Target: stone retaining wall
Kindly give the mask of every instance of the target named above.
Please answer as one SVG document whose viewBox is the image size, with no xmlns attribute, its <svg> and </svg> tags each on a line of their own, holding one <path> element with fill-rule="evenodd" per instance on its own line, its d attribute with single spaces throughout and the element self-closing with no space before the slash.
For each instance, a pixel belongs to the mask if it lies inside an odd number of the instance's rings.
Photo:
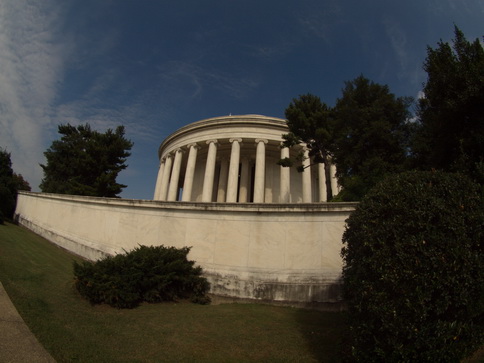
<svg viewBox="0 0 484 363">
<path fill-rule="evenodd" d="M 340 282 L 342 263 L 340 253 L 342 245 L 341 239 L 346 219 L 355 207 L 355 203 L 264 204 L 172 202 L 99 198 L 26 192 L 21 192 L 18 197 L 16 215 L 19 223 L 64 248 L 90 260 L 131 250 L 139 245 L 193 246 L 189 257 L 202 267 L 205 275 L 211 284 L 211 293 L 224 297 L 293 303 L 298 305 L 331 304 L 341 304 Z"/>
</svg>

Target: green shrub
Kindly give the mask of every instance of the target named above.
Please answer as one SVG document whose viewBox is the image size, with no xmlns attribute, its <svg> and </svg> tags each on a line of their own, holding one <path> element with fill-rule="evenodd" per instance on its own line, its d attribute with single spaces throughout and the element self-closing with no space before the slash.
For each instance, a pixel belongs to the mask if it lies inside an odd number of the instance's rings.
<svg viewBox="0 0 484 363">
<path fill-rule="evenodd" d="M 347 226 L 343 238 L 345 245 L 342 252 L 345 264 L 343 269 L 344 293 L 348 304 L 350 324 L 350 360 L 369 362 L 456 362 L 476 350 L 483 342 L 483 319 L 484 265 L 483 258 L 484 224 L 483 201 L 478 186 L 462 175 L 437 172 L 409 172 L 388 178 L 374 188 L 362 201 L 347 221 Z"/>
<path fill-rule="evenodd" d="M 210 300 L 207 295 L 209 284 L 206 279 L 201 276 L 202 271 L 201 267 L 194 267 L 194 262 L 187 259 L 190 247 L 179 248 L 160 246 L 154 247 L 140 246 L 132 251 L 103 259 L 96 262 L 86 262 L 80 263 L 74 262 L 75 285 L 80 294 L 93 304 L 106 303 L 117 308 L 133 308 L 143 301 L 151 303 L 189 298 L 193 302 L 207 304 Z"/>
</svg>

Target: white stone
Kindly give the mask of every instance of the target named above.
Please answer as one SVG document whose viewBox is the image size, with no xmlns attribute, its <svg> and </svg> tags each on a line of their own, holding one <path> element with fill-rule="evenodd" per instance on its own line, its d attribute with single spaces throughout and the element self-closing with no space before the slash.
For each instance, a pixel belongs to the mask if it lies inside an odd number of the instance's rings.
<svg viewBox="0 0 484 363">
<path fill-rule="evenodd" d="M 210 282 L 212 293 L 229 297 L 282 301 L 300 304 L 316 302 L 323 303 L 337 303 L 341 301 L 340 286 L 342 263 L 340 253 L 342 246 L 341 239 L 346 219 L 355 207 L 355 203 L 314 203 L 311 208 L 306 204 L 244 204 L 169 202 L 115 199 L 20 192 L 16 212 L 19 223 L 66 249 L 92 260 L 130 250 L 139 245 L 192 246 L 189 257 L 202 267 L 205 275 Z"/>
<path fill-rule="evenodd" d="M 195 167 L 189 168 L 185 156 L 181 162 L 181 170 L 186 170 L 186 173 L 173 173 L 183 179 L 179 184 L 185 186 L 185 178 L 191 179 L 187 185 L 191 187 L 188 193 L 183 193 L 182 201 L 228 202 L 287 203 L 308 203 L 326 201 L 326 195 L 322 196 L 323 189 L 318 183 L 318 172 L 310 167 L 301 175 L 295 168 L 278 167 L 277 163 L 281 158 L 288 157 L 295 158 L 305 145 L 296 146 L 290 149 L 281 149 L 282 135 L 289 131 L 285 120 L 277 118 L 255 115 L 241 115 L 211 118 L 193 123 L 181 128 L 166 138 L 160 146 L 158 153 L 161 160 L 166 160 L 162 176 L 156 180 L 157 200 L 167 200 L 165 190 L 171 170 L 175 171 L 175 162 L 172 168 L 173 157 L 178 149 L 189 150 L 192 144 L 197 143 L 200 147 L 195 157 Z M 337 190 L 334 168 L 331 181 Z M 259 168 L 257 168 L 257 150 L 259 150 Z M 254 144 L 256 140 L 263 140 L 263 144 L 259 143 Z M 304 165 L 309 166 L 309 160 L 304 160 Z M 228 163 L 228 171 L 225 164 Z"/>
</svg>

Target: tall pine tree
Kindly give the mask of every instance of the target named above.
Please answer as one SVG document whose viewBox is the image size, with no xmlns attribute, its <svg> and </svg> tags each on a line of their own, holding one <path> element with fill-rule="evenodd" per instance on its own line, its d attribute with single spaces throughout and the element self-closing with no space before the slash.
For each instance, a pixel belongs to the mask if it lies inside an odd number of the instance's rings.
<svg viewBox="0 0 484 363">
<path fill-rule="evenodd" d="M 337 168 L 337 174 L 339 182 L 343 188 L 339 199 L 344 201 L 359 200 L 377 183 L 387 175 L 397 173 L 406 170 L 410 135 L 412 127 L 409 121 L 410 115 L 408 109 L 412 100 L 407 97 L 397 97 L 389 90 L 388 86 L 375 83 L 360 75 L 351 82 L 347 82 L 342 95 L 337 101 L 335 108 L 335 117 L 337 121 L 334 144 L 334 157 Z"/>
<path fill-rule="evenodd" d="M 463 33 L 459 28 L 455 26 L 455 38 L 452 45 L 441 40 L 436 49 L 428 48 L 424 68 L 428 75 L 424 88 L 424 98 L 420 99 L 418 112 L 419 118 L 419 126 L 413 147 L 418 166 L 423 169 L 433 168 L 448 171 L 458 171 L 467 174 L 484 185 L 484 50 L 481 42 L 477 39 L 473 42 L 467 41 Z"/>
<path fill-rule="evenodd" d="M 44 177 L 40 185 L 41 191 L 52 193 L 107 197 L 117 197 L 126 186 L 116 182 L 117 175 L 128 166 L 125 163 L 133 143 L 124 137 L 124 126 L 118 126 L 115 131 L 108 129 L 104 134 L 91 129 L 88 124 L 75 127 L 68 124 L 58 126 L 58 132 L 62 135 L 61 139 L 53 142 L 51 146 L 44 154 L 47 160 L 46 165 L 41 165 L 44 172 Z"/>
</svg>

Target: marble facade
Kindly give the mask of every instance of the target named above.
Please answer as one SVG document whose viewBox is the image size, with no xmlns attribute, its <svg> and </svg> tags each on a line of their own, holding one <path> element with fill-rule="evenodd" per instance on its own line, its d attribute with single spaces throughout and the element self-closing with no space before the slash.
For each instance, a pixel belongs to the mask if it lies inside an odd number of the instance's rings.
<svg viewBox="0 0 484 363">
<path fill-rule="evenodd" d="M 338 189 L 334 165 L 310 165 L 309 159 L 304 160 L 305 171 L 299 174 L 295 168 L 287 168 L 277 165 L 277 161 L 286 157 L 294 157 L 302 151 L 306 153 L 303 145 L 295 149 L 281 148 L 282 135 L 288 132 L 286 120 L 258 115 L 242 115 L 212 118 L 196 122 L 183 127 L 168 137 L 159 148 L 160 165 L 153 200 L 168 201 L 186 201 L 242 203 L 300 203 L 325 202 L 328 197 L 328 190 L 334 194 Z"/>
</svg>

